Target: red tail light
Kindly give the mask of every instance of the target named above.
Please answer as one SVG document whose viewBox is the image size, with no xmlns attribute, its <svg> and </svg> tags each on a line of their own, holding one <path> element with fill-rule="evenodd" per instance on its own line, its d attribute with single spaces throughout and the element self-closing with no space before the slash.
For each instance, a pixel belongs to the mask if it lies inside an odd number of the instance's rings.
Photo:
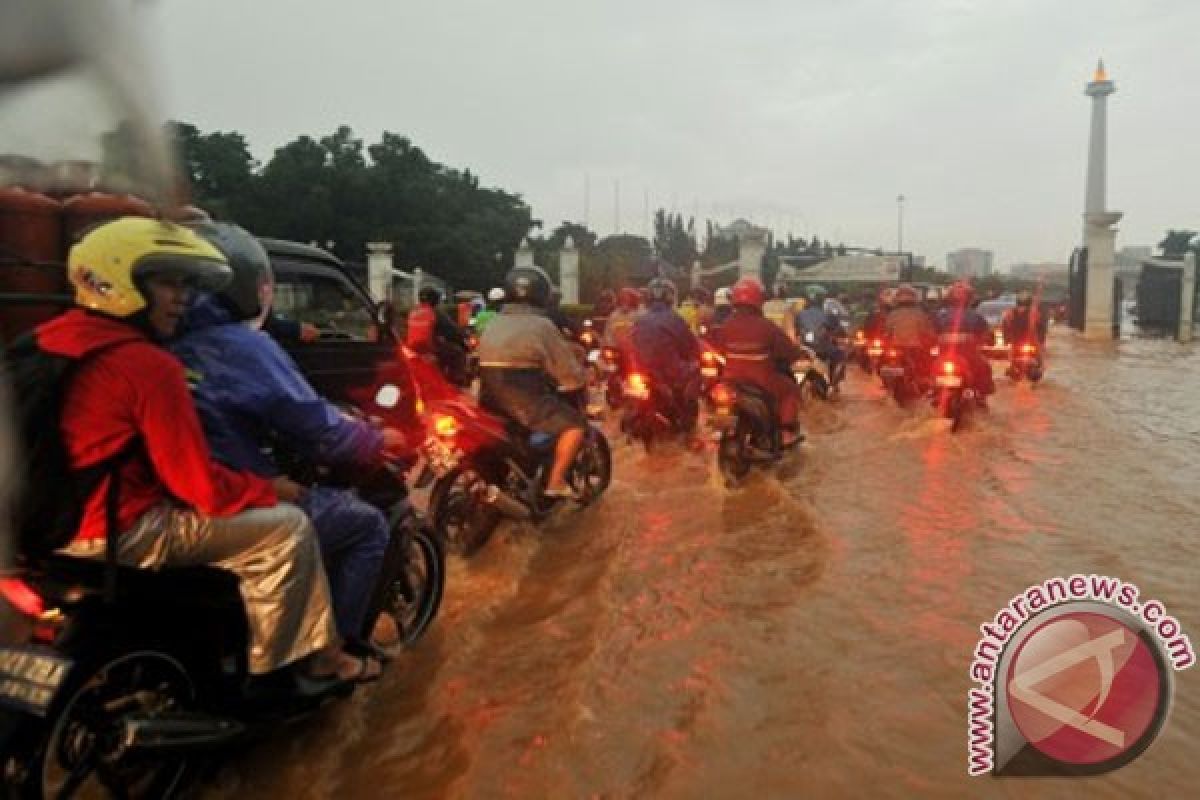
<svg viewBox="0 0 1200 800">
<path fill-rule="evenodd" d="M 883 341 L 879 339 L 874 339 L 871 346 L 878 349 L 883 349 Z"/>
<path fill-rule="evenodd" d="M 733 405 L 735 398 L 735 394 L 732 388 L 725 384 L 718 384 L 713 389 L 711 395 L 714 403 L 719 406 L 726 407 Z"/>
<path fill-rule="evenodd" d="M 18 578 L 5 578 L 0 580 L 0 593 L 14 609 L 26 616 L 36 618 L 41 616 L 45 610 L 45 605 L 42 597 L 35 592 L 28 584 Z"/>
<path fill-rule="evenodd" d="M 626 387 L 626 392 L 631 396 L 637 398 L 644 398 L 649 396 L 649 388 L 647 379 L 639 373 L 634 373 L 629 376 Z"/>
<path fill-rule="evenodd" d="M 942 366 L 942 370 L 944 374 L 949 375 L 954 375 L 956 371 L 956 367 L 953 361 L 945 361 Z"/>
<path fill-rule="evenodd" d="M 1021 348 L 1021 352 L 1026 355 L 1036 355 L 1038 349 L 1036 345 L 1030 344 L 1024 344 Z"/>
<path fill-rule="evenodd" d="M 899 352 L 894 349 L 888 349 L 887 354 L 888 358 L 899 358 Z"/>
<path fill-rule="evenodd" d="M 854 336 L 856 343 L 861 343 L 865 341 L 865 335 L 863 331 L 860 330 L 855 332 L 855 336 Z"/>
</svg>

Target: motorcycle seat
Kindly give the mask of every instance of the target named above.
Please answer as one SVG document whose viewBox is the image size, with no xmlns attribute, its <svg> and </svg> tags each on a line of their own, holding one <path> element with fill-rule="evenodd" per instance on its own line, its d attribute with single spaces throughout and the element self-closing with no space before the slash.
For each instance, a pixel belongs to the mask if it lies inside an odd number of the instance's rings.
<svg viewBox="0 0 1200 800">
<path fill-rule="evenodd" d="M 225 569 L 207 565 L 149 569 L 123 566 L 117 566 L 116 590 L 118 600 L 137 598 L 159 599 L 173 605 L 186 605 L 192 608 L 226 608 L 234 604 L 240 609 L 241 603 L 237 576 Z M 38 569 L 55 583 L 78 585 L 87 589 L 98 589 L 103 586 L 106 565 L 103 560 L 55 554 L 46 558 Z"/>
</svg>

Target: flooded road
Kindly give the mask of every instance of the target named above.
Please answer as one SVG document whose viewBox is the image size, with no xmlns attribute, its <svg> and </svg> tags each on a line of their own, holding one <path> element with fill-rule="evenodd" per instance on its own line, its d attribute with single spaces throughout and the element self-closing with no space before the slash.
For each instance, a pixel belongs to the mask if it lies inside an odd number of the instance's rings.
<svg viewBox="0 0 1200 800">
<path fill-rule="evenodd" d="M 812 409 L 804 452 L 732 493 L 720 487 L 711 455 L 679 451 L 647 456 L 633 445 L 616 445 L 614 486 L 596 508 L 558 520 L 546 530 L 506 528 L 473 562 L 452 562 L 445 607 L 427 638 L 395 664 L 380 684 L 239 757 L 201 794 L 214 797 L 841 797 L 1028 797 L 1189 795 L 1200 776 L 1200 684 L 1191 671 L 1176 674 L 1176 699 L 1165 729 L 1147 754 L 1119 771 L 1086 782 L 971 779 L 966 776 L 966 691 L 978 627 L 1026 586 L 1052 576 L 1093 572 L 1122 578 L 1162 601 L 1200 643 L 1200 548 L 1193 529 L 1200 514 L 1200 353 L 1168 341 L 1133 341 L 1094 347 L 1057 332 L 1050 344 L 1047 381 L 1037 389 L 1001 385 L 991 407 L 958 436 L 924 410 L 901 411 L 858 371 L 835 406 Z"/>
</svg>

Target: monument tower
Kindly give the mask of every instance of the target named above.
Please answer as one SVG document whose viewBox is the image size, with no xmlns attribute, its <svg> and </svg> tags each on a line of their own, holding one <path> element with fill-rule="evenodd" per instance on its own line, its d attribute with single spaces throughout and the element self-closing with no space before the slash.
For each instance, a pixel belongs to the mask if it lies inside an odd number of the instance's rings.
<svg viewBox="0 0 1200 800">
<path fill-rule="evenodd" d="M 1087 84 L 1085 94 L 1092 98 L 1092 109 L 1088 159 L 1084 221 L 1084 245 L 1087 250 L 1087 274 L 1083 332 L 1086 339 L 1105 340 L 1113 338 L 1114 314 L 1114 258 L 1116 230 L 1113 226 L 1122 216 L 1121 212 L 1108 210 L 1106 196 L 1107 128 L 1107 97 L 1116 91 L 1115 85 L 1108 77 L 1102 60 L 1099 60 L 1092 81 Z"/>
</svg>

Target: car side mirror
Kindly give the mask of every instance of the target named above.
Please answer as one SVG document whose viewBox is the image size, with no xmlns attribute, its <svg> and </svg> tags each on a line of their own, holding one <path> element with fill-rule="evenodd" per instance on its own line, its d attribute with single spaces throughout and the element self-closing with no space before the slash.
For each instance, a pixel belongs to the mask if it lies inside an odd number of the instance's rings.
<svg viewBox="0 0 1200 800">
<path fill-rule="evenodd" d="M 393 384 L 384 384 L 377 392 L 375 398 L 375 402 L 378 407 L 391 410 L 396 408 L 399 402 L 401 395 L 400 390 Z"/>
</svg>

